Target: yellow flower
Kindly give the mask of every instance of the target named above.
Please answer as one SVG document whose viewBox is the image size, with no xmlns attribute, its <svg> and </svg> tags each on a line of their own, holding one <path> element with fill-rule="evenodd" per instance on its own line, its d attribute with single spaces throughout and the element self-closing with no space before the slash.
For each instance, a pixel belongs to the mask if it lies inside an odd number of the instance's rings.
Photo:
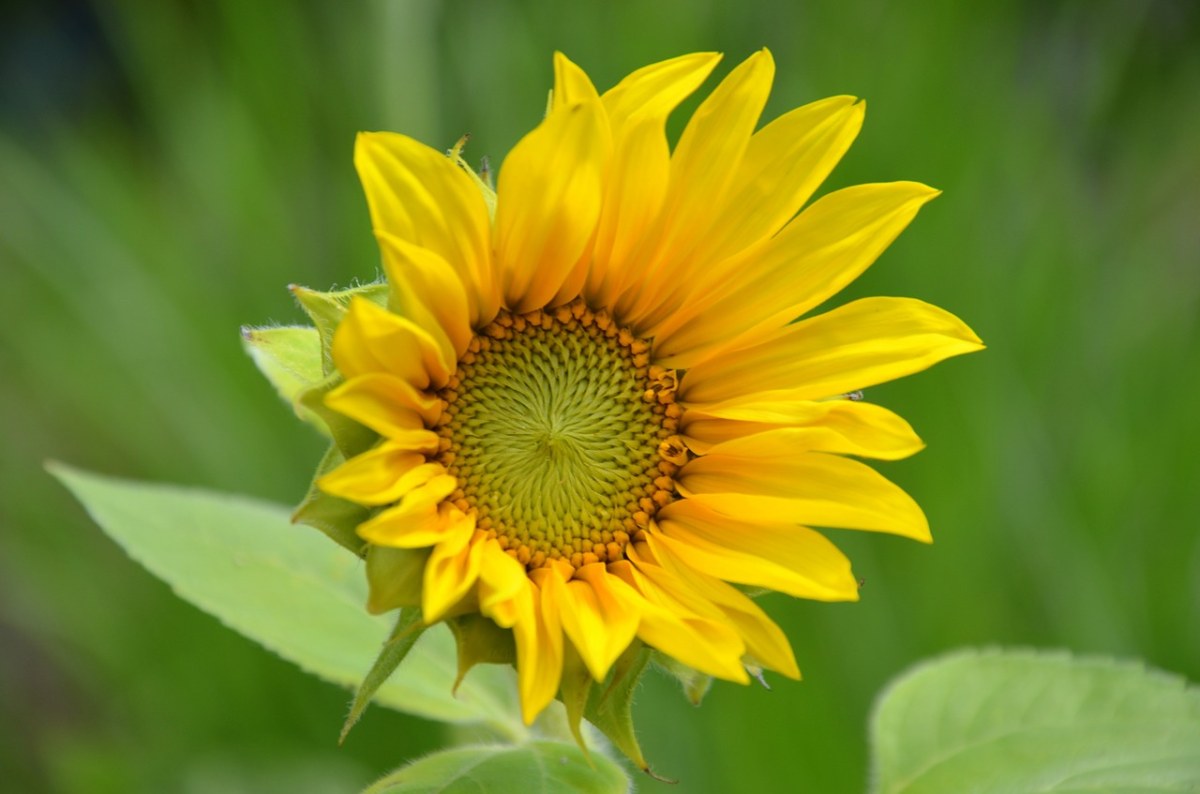
<svg viewBox="0 0 1200 794">
<path fill-rule="evenodd" d="M 601 682 L 631 644 L 642 643 L 702 673 L 742 683 L 760 666 L 798 679 L 797 664 L 782 632 L 736 584 L 828 601 L 858 599 L 848 560 L 813 526 L 885 531 L 928 542 L 928 524 L 914 500 L 855 457 L 896 460 L 923 446 L 906 421 L 852 393 L 982 347 L 978 338 L 954 315 L 914 299 L 868 298 L 793 323 L 862 273 L 937 191 L 912 182 L 861 185 L 830 193 L 800 211 L 852 142 L 863 121 L 864 105 L 851 97 L 832 97 L 794 110 L 755 131 L 775 70 L 765 49 L 736 67 L 698 107 L 672 152 L 663 129 L 667 115 L 705 80 L 720 56 L 696 53 L 639 69 L 602 95 L 573 63 L 557 54 L 552 106 L 543 122 L 519 142 L 502 165 L 495 193 L 460 161 L 396 133 L 362 134 L 355 155 L 389 284 L 386 307 L 360 296 L 352 301 L 332 340 L 332 359 L 344 382 L 327 394 L 325 406 L 379 434 L 378 442 L 317 480 L 323 492 L 374 510 L 356 531 L 367 544 L 372 610 L 381 611 L 418 601 L 425 623 L 480 614 L 512 635 L 524 719 L 531 722 L 554 698 L 573 663 Z"/>
</svg>

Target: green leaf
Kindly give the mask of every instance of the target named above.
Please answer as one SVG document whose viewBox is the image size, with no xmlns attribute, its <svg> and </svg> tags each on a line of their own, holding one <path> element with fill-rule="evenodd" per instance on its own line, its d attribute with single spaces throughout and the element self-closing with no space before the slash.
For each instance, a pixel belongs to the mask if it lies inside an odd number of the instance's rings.
<svg viewBox="0 0 1200 794">
<path fill-rule="evenodd" d="M 901 676 L 879 696 L 872 719 L 873 791 L 883 794 L 936 794 L 942 792 L 1140 792 L 1200 790 L 1200 691 L 1183 679 L 1133 663 L 1049 653 L 991 650 L 962 652 L 923 664 Z"/>
<path fill-rule="evenodd" d="M 630 782 L 621 768 L 612 761 L 598 754 L 592 754 L 590 763 L 579 748 L 565 743 L 549 741 L 535 741 L 517 746 L 475 746 L 452 749 L 429 756 L 394 772 L 365 790 L 364 794 L 432 794 L 436 792 L 482 794 L 526 794 L 530 792 L 578 792 L 582 794 L 624 794 L 630 789 Z"/>
<path fill-rule="evenodd" d="M 413 608 L 401 610 L 395 627 L 385 643 L 372 667 L 357 690 L 339 737 L 339 744 L 343 742 L 351 729 L 356 724 L 378 690 L 391 676 L 408 655 L 421 635 L 427 628 L 421 621 L 420 610 Z"/>
<path fill-rule="evenodd" d="M 60 464 L 49 464 L 48 469 L 76 495 L 96 522 L 132 557 L 171 586 L 177 594 L 239 632 L 312 673 L 342 686 L 357 687 L 391 631 L 390 619 L 365 612 L 366 589 L 362 561 L 314 531 L 290 524 L 288 508 L 243 497 L 164 485 L 122 481 L 76 470 Z M 434 720 L 453 722 L 485 722 L 501 733 L 518 737 L 526 735 L 519 716 L 511 670 L 495 667 L 478 670 L 451 695 L 456 669 L 453 639 L 444 627 L 438 625 L 426 632 L 397 670 L 376 692 L 375 702 Z"/>
<path fill-rule="evenodd" d="M 291 405 L 299 418 L 326 435 L 330 432 L 325 422 L 300 402 L 301 394 L 324 379 L 321 341 L 316 328 L 298 326 L 255 328 L 246 326 L 241 329 L 243 346 L 258 368 L 274 387 L 282 398 Z"/>
</svg>

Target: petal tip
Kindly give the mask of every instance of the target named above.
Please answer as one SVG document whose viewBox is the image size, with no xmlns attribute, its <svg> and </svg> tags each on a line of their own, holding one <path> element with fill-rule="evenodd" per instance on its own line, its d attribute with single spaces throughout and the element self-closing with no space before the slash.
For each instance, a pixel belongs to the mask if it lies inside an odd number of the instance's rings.
<svg viewBox="0 0 1200 794">
<path fill-rule="evenodd" d="M 775 70 L 775 61 L 770 49 L 765 46 L 754 53 L 751 57 L 759 68 L 767 69 L 772 75 Z"/>
</svg>

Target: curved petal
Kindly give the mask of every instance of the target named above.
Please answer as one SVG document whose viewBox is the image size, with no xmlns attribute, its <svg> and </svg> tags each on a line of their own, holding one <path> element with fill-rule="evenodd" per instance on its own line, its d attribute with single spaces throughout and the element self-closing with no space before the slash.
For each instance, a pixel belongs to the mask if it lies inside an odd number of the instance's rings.
<svg viewBox="0 0 1200 794">
<path fill-rule="evenodd" d="M 888 532 L 927 542 L 931 540 L 927 521 L 919 506 L 901 489 L 865 464 L 835 455 L 817 452 L 757 456 L 743 455 L 744 447 L 737 455 L 712 453 L 690 461 L 676 476 L 680 493 L 720 514 L 749 523 L 777 524 L 781 522 Z"/>
<path fill-rule="evenodd" d="M 388 441 L 368 451 L 347 460 L 335 469 L 317 480 L 317 486 L 326 493 L 364 505 L 380 505 L 392 503 L 445 470 L 440 464 L 427 464 L 425 455 L 405 444 Z M 413 431 L 431 436 L 432 449 L 437 450 L 438 437 L 430 431 Z"/>
<path fill-rule="evenodd" d="M 554 68 L 555 80 L 551 98 L 550 110 L 557 110 L 582 103 L 599 103 L 599 95 L 587 74 L 561 52 L 554 52 Z M 590 239 L 583 253 L 563 276 L 557 289 L 546 305 L 555 306 L 567 303 L 579 296 L 588 271 L 591 258 L 589 251 L 593 242 Z M 602 125 L 608 129 L 606 120 Z"/>
<path fill-rule="evenodd" d="M 481 328 L 495 316 L 499 303 L 499 293 L 490 257 L 488 211 L 482 194 L 469 175 L 444 154 L 403 135 L 392 133 L 360 133 L 356 142 L 354 159 L 365 191 L 374 228 L 430 250 L 458 269 L 462 282 L 471 286 L 468 292 L 472 324 Z"/>
<path fill-rule="evenodd" d="M 384 268 L 391 290 L 392 306 L 398 314 L 411 318 L 432 336 L 445 342 L 444 357 L 449 361 L 457 361 L 466 350 L 473 333 L 470 324 L 467 291 L 460 277 L 442 257 L 429 249 L 414 245 L 400 238 L 379 230 L 376 235 L 382 251 Z"/>
<path fill-rule="evenodd" d="M 715 402 L 749 394 L 787 389 L 792 399 L 819 399 L 888 381 L 925 369 L 946 358 L 982 349 L 982 341 L 960 320 L 945 310 L 911 298 L 865 298 L 784 328 L 766 340 L 747 348 L 726 350 L 689 370 L 680 382 L 679 399 L 689 402 Z"/>
<path fill-rule="evenodd" d="M 564 630 L 595 680 L 603 681 L 612 665 L 635 638 L 641 614 L 638 596 L 626 583 L 607 573 L 604 563 L 594 563 L 577 568 L 574 579 L 566 583 L 565 596 L 561 603 L 562 626 Z"/>
<path fill-rule="evenodd" d="M 336 388 L 325 396 L 326 406 L 362 424 L 386 437 L 406 437 L 411 431 L 434 425 L 442 414 L 442 401 L 416 388 L 407 381 L 389 374 L 377 372 L 354 377 Z"/>
<path fill-rule="evenodd" d="M 678 586 L 673 576 L 659 567 L 645 564 L 632 566 L 627 560 L 609 565 L 609 571 L 631 585 L 644 599 L 637 635 L 647 644 L 691 667 L 706 674 L 741 683 L 748 683 L 749 679 L 740 660 L 746 647 L 740 636 L 720 619 L 720 614 L 710 605 L 698 603 L 693 596 L 689 603 L 681 600 L 677 593 Z"/>
<path fill-rule="evenodd" d="M 734 69 L 696 110 L 681 136 L 671 159 L 669 185 L 657 223 L 631 257 L 628 266 L 644 276 L 629 284 L 615 305 L 615 314 L 641 331 L 641 319 L 652 309 L 660 309 L 663 297 L 671 293 L 679 280 L 692 277 L 690 266 L 696 251 L 704 246 L 719 206 L 719 199 L 736 176 L 755 126 L 767 99 L 774 76 L 774 63 L 768 51 L 760 50 Z"/>
<path fill-rule="evenodd" d="M 688 367 L 726 347 L 744 347 L 763 335 L 783 326 L 843 289 L 873 263 L 915 217 L 919 209 L 941 192 L 912 181 L 853 186 L 824 196 L 801 213 L 777 235 L 758 246 L 714 266 L 704 275 L 704 285 L 723 285 L 721 290 L 699 286 L 690 296 L 687 306 L 656 330 L 655 355 L 668 366 Z M 747 338 L 742 335 L 752 331 L 760 332 L 758 337 Z"/>
<path fill-rule="evenodd" d="M 599 95 L 587 74 L 561 52 L 555 52 L 553 57 L 555 78 L 553 93 L 553 109 L 600 99 Z"/>
<path fill-rule="evenodd" d="M 851 96 L 836 96 L 817 101 L 793 110 L 770 122 L 751 137 L 739 170 L 724 199 L 719 221 L 710 231 L 704 253 L 706 261 L 717 261 L 775 234 L 798 212 L 841 159 L 861 130 L 866 105 Z"/>
<path fill-rule="evenodd" d="M 584 102 L 598 102 L 600 98 L 593 84 L 585 72 L 560 52 L 556 52 L 554 58 L 555 82 L 552 108 L 559 108 Z M 580 295 L 589 270 L 592 258 L 585 248 L 585 252 L 566 275 L 552 298 L 548 301 L 548 305 L 555 306 L 570 302 Z M 611 133 L 611 125 L 606 124 Z"/>
<path fill-rule="evenodd" d="M 399 316 L 363 298 L 355 297 L 335 333 L 331 347 L 332 356 L 337 367 L 347 379 L 371 373 L 387 373 L 406 381 L 418 389 L 444 386 L 448 380 L 454 362 L 445 361 L 442 349 L 428 333 L 410 320 Z"/>
<path fill-rule="evenodd" d="M 657 555 L 656 539 L 648 535 L 647 544 L 663 568 L 670 571 L 685 585 L 699 596 L 717 607 L 743 638 L 748 656 L 758 664 L 797 680 L 801 677 L 790 646 L 782 630 L 749 598 L 735 588 L 715 578 L 698 572 L 685 565 L 675 565 L 675 558 Z"/>
<path fill-rule="evenodd" d="M 503 163 L 498 180 L 494 244 L 505 306 L 518 313 L 545 307 L 590 248 L 601 206 L 602 179 L 611 144 L 607 124 L 598 100 L 554 109 L 542 123 L 518 143 Z"/>
<path fill-rule="evenodd" d="M 495 539 L 490 539 L 484 545 L 483 559 L 480 571 L 478 594 L 481 613 L 492 618 L 501 628 L 511 628 L 517 619 L 515 601 L 527 587 L 527 577 L 525 569 L 514 557 L 506 553 Z"/>
<path fill-rule="evenodd" d="M 431 624 L 441 619 L 447 611 L 461 600 L 475 584 L 479 576 L 485 548 L 485 535 L 477 531 L 466 531 L 460 528 L 474 527 L 474 521 L 465 515 L 456 530 L 435 547 L 425 566 L 422 596 L 422 616 L 425 624 Z"/>
<path fill-rule="evenodd" d="M 563 656 L 563 638 L 558 606 L 562 597 L 565 584 L 558 573 L 550 568 L 541 568 L 530 573 L 525 592 L 517 599 L 517 619 L 513 626 L 517 657 L 518 683 L 523 719 L 528 726 L 554 698 L 558 690 L 562 674 Z"/>
<path fill-rule="evenodd" d="M 729 293 L 752 272 L 761 267 L 759 252 L 752 257 L 737 255 L 767 240 L 786 225 L 843 156 L 862 127 L 865 105 L 848 96 L 837 96 L 812 103 L 780 116 L 753 135 L 736 178 L 724 195 L 711 198 L 720 206 L 702 247 L 689 265 L 693 278 L 678 280 L 663 305 L 673 311 L 652 313 L 643 322 L 645 334 L 659 336 L 661 325 L 678 328 L 677 313 L 691 314 L 694 303 L 707 304 L 715 293 L 723 297 L 722 306 L 727 306 Z"/>
<path fill-rule="evenodd" d="M 637 276 L 637 270 L 628 265 L 631 253 L 647 232 L 659 210 L 668 185 L 670 153 L 664 127 L 666 119 L 644 114 L 618 132 L 606 185 L 606 194 L 598 225 L 592 259 L 582 289 L 587 300 L 594 306 L 611 306 L 622 289 Z"/>
<path fill-rule="evenodd" d="M 904 458 L 921 450 L 925 446 L 904 418 L 878 405 L 852 400 L 807 401 L 764 398 L 758 394 L 717 404 L 688 407 L 680 421 L 680 435 L 695 453 L 704 454 L 712 450 L 714 446 L 731 440 L 774 430 L 791 429 L 795 430 L 789 440 L 795 449 L 840 453 L 887 460 Z"/>
<path fill-rule="evenodd" d="M 605 197 L 598 227 L 591 265 L 587 273 L 584 294 L 593 306 L 611 306 L 624 288 L 639 273 L 627 265 L 630 255 L 650 227 L 658 213 L 667 190 L 670 168 L 670 151 L 665 132 L 666 119 L 680 102 L 696 90 L 721 58 L 716 53 L 697 53 L 654 64 L 632 73 L 602 97 L 614 138 L 614 150 L 606 182 Z"/>
<path fill-rule="evenodd" d="M 656 538 L 655 553 L 660 560 L 670 556 L 681 564 L 722 580 L 767 588 L 794 596 L 825 601 L 852 601 L 858 599 L 858 586 L 849 561 L 839 549 L 821 534 L 807 527 L 792 525 L 749 524 L 720 515 L 690 499 L 682 499 L 659 511 L 654 533 Z"/>
<path fill-rule="evenodd" d="M 457 479 L 447 474 L 436 474 L 408 492 L 399 505 L 383 511 L 356 529 L 360 537 L 374 544 L 406 548 L 416 548 L 433 545 L 441 541 L 458 526 L 463 514 L 448 503 L 439 504 L 457 488 Z"/>
<path fill-rule="evenodd" d="M 699 52 L 680 56 L 643 67 L 631 73 L 601 97 L 608 116 L 615 129 L 621 129 L 632 116 L 647 114 L 665 119 L 680 102 L 695 91 L 721 59 L 721 54 L 712 52 Z"/>
</svg>

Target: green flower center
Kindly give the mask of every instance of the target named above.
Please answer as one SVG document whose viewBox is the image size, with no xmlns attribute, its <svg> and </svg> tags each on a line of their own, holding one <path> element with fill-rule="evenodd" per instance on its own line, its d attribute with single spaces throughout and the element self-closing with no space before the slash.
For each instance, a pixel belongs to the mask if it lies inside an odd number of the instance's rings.
<svg viewBox="0 0 1200 794">
<path fill-rule="evenodd" d="M 678 439 L 672 439 L 680 409 L 673 402 L 674 375 L 649 366 L 648 344 L 578 302 L 555 310 L 517 315 L 504 313 L 474 338 L 450 385 L 441 392 L 448 420 L 439 429 L 443 450 L 439 459 L 461 486 L 452 498 L 461 509 L 474 512 L 479 528 L 495 536 L 512 555 L 532 569 L 559 558 L 576 565 L 620 559 L 625 545 L 649 520 L 658 507 L 671 501 L 676 465 L 663 457 L 679 451 Z"/>
</svg>

